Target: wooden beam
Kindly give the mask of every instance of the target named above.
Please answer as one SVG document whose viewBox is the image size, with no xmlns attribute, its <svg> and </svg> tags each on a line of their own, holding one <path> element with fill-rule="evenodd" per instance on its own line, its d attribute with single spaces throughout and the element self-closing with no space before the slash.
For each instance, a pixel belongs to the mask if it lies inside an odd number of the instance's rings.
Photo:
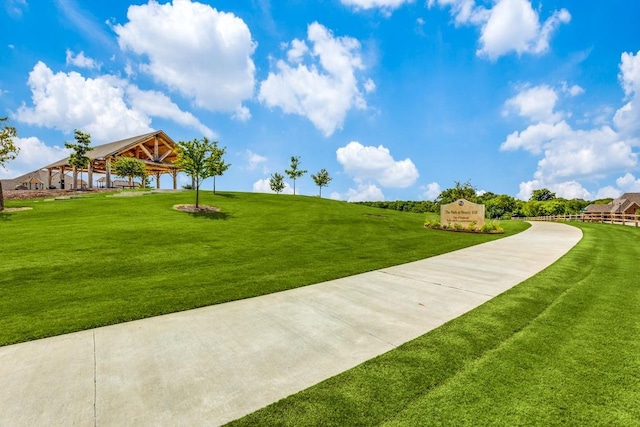
<svg viewBox="0 0 640 427">
<path fill-rule="evenodd" d="M 148 156 L 149 160 L 154 161 L 155 161 L 155 159 L 152 155 L 147 149 L 144 145 L 140 144 L 139 146 L 142 150 Z"/>
<path fill-rule="evenodd" d="M 156 135 L 154 139 L 154 156 L 153 160 L 156 161 L 158 161 L 159 154 L 158 149 L 158 136 Z"/>
<path fill-rule="evenodd" d="M 161 162 L 169 155 L 174 151 L 172 149 L 168 149 L 158 160 L 160 162 Z"/>
</svg>

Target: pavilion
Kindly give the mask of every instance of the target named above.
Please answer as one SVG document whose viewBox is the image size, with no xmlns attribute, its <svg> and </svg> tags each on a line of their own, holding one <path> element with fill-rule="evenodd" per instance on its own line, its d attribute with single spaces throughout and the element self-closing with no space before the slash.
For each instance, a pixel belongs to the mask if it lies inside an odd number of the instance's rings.
<svg viewBox="0 0 640 427">
<path fill-rule="evenodd" d="M 173 188 L 177 190 L 177 175 L 180 168 L 174 164 L 176 157 L 176 143 L 161 130 L 93 147 L 86 155 L 89 159 L 88 167 L 81 170 L 71 166 L 68 157 L 44 167 L 46 174 L 47 188 L 52 188 L 52 176 L 56 174 L 61 178 L 58 184 L 60 188 L 65 188 L 64 178 L 67 171 L 71 171 L 73 175 L 72 182 L 78 182 L 77 177 L 78 172 L 87 172 L 88 188 L 93 188 L 93 173 L 104 174 L 104 187 L 111 188 L 113 183 L 110 164 L 121 157 L 131 157 L 139 159 L 145 163 L 148 175 L 155 176 L 156 180 L 156 187 L 160 189 L 160 175 L 165 174 L 171 174 L 173 178 Z"/>
</svg>

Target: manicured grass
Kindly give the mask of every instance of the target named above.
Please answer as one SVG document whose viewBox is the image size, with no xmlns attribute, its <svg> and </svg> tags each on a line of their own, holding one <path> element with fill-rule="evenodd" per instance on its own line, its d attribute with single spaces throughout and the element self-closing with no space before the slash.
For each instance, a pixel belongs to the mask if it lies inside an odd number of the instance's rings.
<svg viewBox="0 0 640 427">
<path fill-rule="evenodd" d="M 0 345 L 7 344 L 270 293 L 428 257 L 501 237 L 496 236 L 452 233 L 423 229 L 424 215 L 389 211 L 312 197 L 242 193 L 225 193 L 213 196 L 210 192 L 201 192 L 202 203 L 221 207 L 221 211 L 214 214 L 190 214 L 173 210 L 172 205 L 195 202 L 193 192 L 110 198 L 102 193 L 81 199 L 50 202 L 38 201 L 8 201 L 7 207 L 32 206 L 34 210 L 0 214 L 0 239 L 2 262 L 0 266 Z M 526 224 L 504 222 L 507 235 L 523 230 Z"/>
<path fill-rule="evenodd" d="M 584 239 L 562 259 L 539 274 L 474 310 L 411 342 L 311 388 L 283 400 L 231 424 L 235 426 L 249 425 L 398 426 L 444 425 L 448 426 L 517 425 L 636 426 L 640 424 L 640 285 L 637 274 L 640 255 L 640 230 L 629 227 L 599 224 L 577 224 L 584 232 Z"/>
</svg>

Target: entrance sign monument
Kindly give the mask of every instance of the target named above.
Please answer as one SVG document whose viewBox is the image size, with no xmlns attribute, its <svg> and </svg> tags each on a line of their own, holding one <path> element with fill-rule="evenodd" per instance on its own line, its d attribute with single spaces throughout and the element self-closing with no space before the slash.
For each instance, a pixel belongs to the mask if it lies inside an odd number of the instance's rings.
<svg viewBox="0 0 640 427">
<path fill-rule="evenodd" d="M 460 224 L 466 228 L 474 222 L 475 228 L 480 228 L 484 225 L 485 215 L 485 206 L 481 204 L 476 204 L 464 199 L 460 199 L 452 203 L 446 204 L 441 206 L 441 224 L 445 225 L 456 224 Z"/>
</svg>

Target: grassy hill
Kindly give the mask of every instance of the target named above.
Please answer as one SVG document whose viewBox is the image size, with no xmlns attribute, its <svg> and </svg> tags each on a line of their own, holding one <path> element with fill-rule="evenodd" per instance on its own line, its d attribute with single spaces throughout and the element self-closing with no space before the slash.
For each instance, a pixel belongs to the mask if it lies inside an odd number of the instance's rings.
<svg viewBox="0 0 640 427">
<path fill-rule="evenodd" d="M 201 194 L 203 204 L 221 207 L 220 213 L 192 214 L 176 211 L 173 205 L 194 202 L 193 191 L 132 197 L 115 197 L 99 194 L 78 199 L 47 202 L 42 200 L 8 201 L 7 207 L 30 206 L 33 210 L 0 214 L 0 241 L 2 256 L 0 267 L 0 345 L 7 344 L 234 300 L 275 292 L 424 258 L 495 239 L 501 236 L 452 233 L 423 229 L 424 215 L 390 211 L 312 197 L 243 193 Z M 504 222 L 505 236 L 523 230 L 527 224 Z"/>
</svg>

